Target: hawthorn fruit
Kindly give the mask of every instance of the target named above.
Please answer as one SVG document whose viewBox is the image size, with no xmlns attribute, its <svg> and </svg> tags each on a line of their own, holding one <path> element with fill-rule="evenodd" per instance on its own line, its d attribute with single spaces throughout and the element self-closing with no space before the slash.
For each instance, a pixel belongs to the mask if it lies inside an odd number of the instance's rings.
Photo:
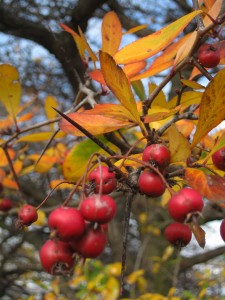
<svg viewBox="0 0 225 300">
<path fill-rule="evenodd" d="M 11 199 L 5 198 L 1 199 L 0 200 L 0 211 L 7 212 L 13 207 L 13 203 Z"/>
<path fill-rule="evenodd" d="M 97 193 L 105 194 L 109 194 L 115 190 L 117 183 L 114 172 L 110 172 L 108 166 L 99 166 L 90 172 L 88 179 L 94 186 L 94 192 Z M 102 188 L 100 191 L 100 187 L 102 183 Z"/>
<path fill-rule="evenodd" d="M 165 191 L 166 187 L 163 181 L 159 175 L 155 173 L 147 171 L 143 171 L 140 175 L 138 181 L 138 185 L 140 192 L 151 197 L 158 197 L 162 195 Z"/>
<path fill-rule="evenodd" d="M 22 206 L 18 213 L 19 222 L 23 225 L 28 226 L 37 221 L 38 217 L 37 211 L 36 208 L 31 205 L 25 204 L 27 205 Z"/>
<path fill-rule="evenodd" d="M 221 222 L 220 227 L 220 234 L 224 242 L 225 242 L 225 219 Z"/>
<path fill-rule="evenodd" d="M 220 52 L 218 48 L 210 44 L 205 44 L 201 45 L 198 51 L 198 59 L 201 64 L 205 67 L 207 68 L 211 68 L 215 67 L 219 64 L 220 60 Z"/>
<path fill-rule="evenodd" d="M 180 223 L 170 223 L 172 224 L 168 225 L 164 231 L 164 235 L 167 240 L 173 245 L 179 247 L 183 247 L 187 245 L 188 245 L 191 240 L 192 234 L 192 232 L 188 226 L 188 225 Z"/>
<path fill-rule="evenodd" d="M 225 171 L 225 146 L 224 146 L 213 154 L 212 157 L 213 164 L 219 169 L 223 171 Z"/>
<path fill-rule="evenodd" d="M 40 260 L 43 267 L 47 272 L 53 275 L 64 275 L 70 272 L 73 266 L 74 262 L 73 254 L 74 252 L 71 246 L 67 243 L 57 240 L 47 240 L 42 246 L 39 253 L 40 257 Z"/>
<path fill-rule="evenodd" d="M 142 160 L 146 162 L 149 162 L 155 165 L 161 169 L 163 169 L 169 164 L 170 160 L 170 150 L 165 146 L 161 144 L 151 144 L 144 149 L 142 157 Z"/>
<path fill-rule="evenodd" d="M 199 214 L 202 211 L 204 204 L 202 197 L 197 191 L 190 188 L 184 187 L 186 188 L 181 189 L 178 193 L 172 196 L 168 203 L 168 210 L 170 215 L 175 221 L 180 222 L 184 222 L 188 218 L 195 214 Z"/>
<path fill-rule="evenodd" d="M 83 217 L 80 211 L 76 209 L 71 207 L 62 206 L 53 210 L 50 214 L 48 218 L 48 224 L 54 235 L 54 233 L 63 241 L 67 241 L 71 239 L 80 237 L 83 233 L 85 228 L 85 225 Z"/>
<path fill-rule="evenodd" d="M 81 213 L 82 214 L 84 219 L 91 222 L 106 223 L 107 223 L 112 220 L 115 214 L 116 210 L 116 204 L 113 198 L 107 195 L 94 194 L 84 199 L 80 205 L 80 209 Z"/>
</svg>

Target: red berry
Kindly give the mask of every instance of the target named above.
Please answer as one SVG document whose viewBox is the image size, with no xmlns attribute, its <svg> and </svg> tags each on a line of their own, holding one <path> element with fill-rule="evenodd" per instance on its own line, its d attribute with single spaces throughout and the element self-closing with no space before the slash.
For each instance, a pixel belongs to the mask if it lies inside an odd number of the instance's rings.
<svg viewBox="0 0 225 300">
<path fill-rule="evenodd" d="M 49 273 L 53 275 L 64 275 L 69 272 L 70 272 L 72 268 L 74 263 L 73 254 L 73 250 L 69 244 L 58 240 L 47 240 L 43 245 L 40 250 L 40 257 L 41 263 L 44 269 Z"/>
<path fill-rule="evenodd" d="M 19 219 L 22 224 L 28 226 L 35 222 L 38 218 L 37 210 L 31 205 L 25 205 L 19 210 L 18 217 Z"/>
<path fill-rule="evenodd" d="M 142 157 L 143 161 L 150 162 L 154 164 L 156 164 L 156 166 L 160 168 L 164 168 L 169 164 L 170 160 L 170 150 L 165 146 L 161 144 L 151 144 L 144 149 Z"/>
<path fill-rule="evenodd" d="M 94 194 L 84 199 L 80 206 L 80 210 L 85 220 L 92 221 L 90 222 L 106 223 L 112 220 L 115 214 L 116 210 L 116 204 L 112 197 L 105 195 Z"/>
<path fill-rule="evenodd" d="M 85 258 L 94 258 L 100 255 L 104 250 L 107 243 L 107 239 L 106 234 L 102 229 L 103 228 L 99 227 L 95 230 L 92 226 L 88 226 L 85 231 L 84 235 L 78 240 L 71 241 L 71 245 L 73 249 Z"/>
<path fill-rule="evenodd" d="M 222 238 L 224 241 L 225 243 L 225 219 L 221 222 L 220 227 L 220 234 Z"/>
<path fill-rule="evenodd" d="M 204 44 L 202 45 L 201 45 L 198 51 L 198 59 L 200 63 L 204 66 L 208 68 L 212 68 L 217 66 L 219 64 L 220 60 L 220 53 L 219 49 L 214 46 L 210 44 Z"/>
<path fill-rule="evenodd" d="M 217 151 L 212 155 L 212 160 L 215 166 L 219 169 L 223 171 L 225 171 L 225 146 L 223 147 Z"/>
<path fill-rule="evenodd" d="M 53 210 L 50 214 L 48 218 L 48 222 L 50 229 L 54 230 L 61 240 L 66 241 L 67 241 L 76 237 L 77 238 L 81 236 L 83 234 L 85 226 L 84 220 L 79 210 L 76 209 L 71 207 L 62 206 Z"/>
<path fill-rule="evenodd" d="M 109 194 L 109 193 L 113 192 L 116 187 L 117 183 L 114 172 L 110 172 L 108 167 L 106 166 L 99 166 L 94 169 L 94 170 L 90 172 L 89 177 L 89 181 L 93 183 L 94 185 L 94 189 L 95 193 Z M 100 192 L 101 181 L 102 183 L 102 189 Z"/>
<path fill-rule="evenodd" d="M 10 210 L 13 206 L 13 204 L 12 200 L 7 198 L 2 198 L 4 199 L 0 199 L 0 211 L 2 211 L 6 212 Z"/>
<path fill-rule="evenodd" d="M 172 244 L 176 246 L 183 247 L 187 245 L 190 241 L 192 236 L 192 232 L 188 226 L 184 224 L 180 223 L 171 223 L 171 224 L 167 226 L 164 232 L 164 235 L 167 240 Z"/>
<path fill-rule="evenodd" d="M 166 187 L 160 176 L 158 174 L 149 172 L 150 171 L 143 171 L 140 175 L 138 181 L 138 185 L 140 192 L 141 192 L 151 197 L 158 197 L 162 195 L 165 191 Z"/>
<path fill-rule="evenodd" d="M 194 214 L 199 213 L 202 211 L 204 204 L 202 197 L 197 191 L 190 188 L 183 188 L 176 194 L 172 196 L 168 203 L 168 210 L 171 217 L 176 221 L 181 222 L 185 221 L 189 214 Z"/>
</svg>

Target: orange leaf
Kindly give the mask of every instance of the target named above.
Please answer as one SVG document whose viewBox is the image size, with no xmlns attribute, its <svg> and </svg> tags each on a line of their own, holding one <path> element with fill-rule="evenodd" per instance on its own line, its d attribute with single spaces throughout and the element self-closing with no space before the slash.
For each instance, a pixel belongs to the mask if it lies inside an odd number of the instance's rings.
<svg viewBox="0 0 225 300">
<path fill-rule="evenodd" d="M 224 84 L 225 78 L 225 69 L 221 69 L 216 75 L 208 85 L 202 97 L 200 108 L 199 117 L 195 134 L 193 138 L 192 144 L 192 148 L 211 130 L 221 123 L 225 118 L 225 88 Z"/>
<path fill-rule="evenodd" d="M 80 36 L 75 31 L 71 29 L 66 25 L 61 23 L 62 24 L 59 24 L 65 31 L 71 34 L 75 42 L 78 49 L 78 51 L 80 55 L 80 56 L 84 61 L 85 59 L 85 45 L 84 45 L 82 40 Z"/>
<path fill-rule="evenodd" d="M 172 44 L 165 49 L 162 54 L 157 57 L 150 66 L 149 68 L 142 73 L 135 76 L 130 80 L 134 81 L 132 80 L 137 80 L 151 76 L 152 76 L 165 70 L 172 66 L 174 62 L 174 58 L 177 53 L 178 50 L 185 41 L 189 38 L 190 34 L 187 34 L 187 35 L 183 37 L 176 42 Z"/>
<path fill-rule="evenodd" d="M 216 19 L 219 14 L 219 13 L 221 9 L 222 3 L 223 5 L 223 0 L 216 0 L 212 7 L 210 9 L 207 13 L 214 19 Z M 203 20 L 204 25 L 207 26 L 211 24 L 212 22 L 212 20 L 207 16 L 205 16 Z"/>
<path fill-rule="evenodd" d="M 144 60 L 156 54 L 170 44 L 179 34 L 190 22 L 195 16 L 202 12 L 198 10 L 190 13 L 161 29 L 152 34 L 138 40 L 126 46 L 116 53 L 114 57 L 117 63 L 122 64 L 132 63 L 139 61 Z"/>
<path fill-rule="evenodd" d="M 8 166 L 9 163 L 8 162 L 7 158 L 3 149 L 1 147 L 0 150 L 0 167 L 3 167 Z M 10 149 L 7 149 L 9 155 L 11 160 L 13 160 L 13 159 L 15 156 L 15 151 L 9 148 Z"/>
<path fill-rule="evenodd" d="M 23 115 L 19 117 L 18 117 L 17 121 L 20 122 L 24 122 L 29 120 L 33 118 L 34 114 L 33 116 L 33 113 L 27 113 Z"/>
<path fill-rule="evenodd" d="M 110 11 L 104 16 L 102 24 L 102 51 L 106 52 L 111 55 L 114 55 L 115 53 L 118 49 L 119 48 L 122 37 L 122 27 L 119 19 L 117 15 L 114 11 Z"/>
<path fill-rule="evenodd" d="M 128 30 L 124 33 L 123 32 L 124 35 L 133 33 L 137 33 L 136 32 L 141 30 L 149 26 L 147 25 L 149 24 L 141 24 L 143 25 L 139 25 L 132 28 Z"/>
<path fill-rule="evenodd" d="M 94 63 L 95 62 L 99 60 L 98 59 L 90 47 L 80 27 L 78 25 L 78 28 L 81 40 L 84 46 L 85 50 L 87 50 L 87 51 L 90 56 L 90 57 Z"/>
<path fill-rule="evenodd" d="M 106 83 L 101 70 L 97 69 L 94 70 L 89 73 L 89 75 L 91 78 L 92 79 L 100 83 L 101 84 L 106 85 Z"/>
<path fill-rule="evenodd" d="M 194 44 L 196 40 L 197 36 L 197 31 L 193 31 L 195 32 L 192 32 L 188 39 L 185 42 L 179 49 L 176 56 L 174 63 L 174 67 L 175 66 L 188 56 L 188 55 Z"/>
<path fill-rule="evenodd" d="M 5 177 L 2 182 L 4 186 L 5 187 L 11 189 L 18 190 L 18 186 L 16 182 L 13 180 L 9 178 Z"/>
<path fill-rule="evenodd" d="M 191 137 L 190 136 L 190 135 L 194 129 L 194 124 L 192 120 L 185 120 L 183 119 L 176 122 L 176 127 L 178 128 L 179 132 L 181 132 L 183 136 L 185 136 L 187 138 Z"/>
<path fill-rule="evenodd" d="M 128 64 L 126 64 L 123 68 L 124 73 L 125 73 L 128 78 L 131 78 L 142 70 L 144 69 L 147 64 L 145 61 L 141 61 L 139 62 Z M 133 80 L 131 79 L 131 81 L 135 81 Z"/>
<path fill-rule="evenodd" d="M 90 118 L 90 114 L 84 113 L 86 112 L 81 113 L 73 112 L 75 113 L 71 113 L 67 114 L 68 117 L 75 121 L 93 135 L 100 135 L 109 132 L 132 125 L 131 121 L 125 120 L 120 120 L 110 117 L 99 115 L 92 114 Z M 59 125 L 60 129 L 66 133 L 72 134 L 76 136 L 84 136 L 84 134 L 77 129 L 73 125 L 63 118 L 63 119 L 60 120 Z"/>
<path fill-rule="evenodd" d="M 125 74 L 121 68 L 117 66 L 113 58 L 108 54 L 100 51 L 100 59 L 102 71 L 107 85 L 116 97 L 124 107 L 127 111 L 127 117 L 138 124 L 145 133 L 145 128 L 140 118 L 137 108 L 136 102 L 133 94 L 131 88 L 130 84 Z"/>
<path fill-rule="evenodd" d="M 225 178 L 221 177 L 221 176 L 205 174 L 202 170 L 191 168 L 186 168 L 185 173 L 185 179 L 186 179 L 189 186 L 198 191 L 200 191 L 198 192 L 209 200 L 216 203 L 218 205 L 225 207 L 225 198 L 224 194 L 225 188 Z"/>
</svg>

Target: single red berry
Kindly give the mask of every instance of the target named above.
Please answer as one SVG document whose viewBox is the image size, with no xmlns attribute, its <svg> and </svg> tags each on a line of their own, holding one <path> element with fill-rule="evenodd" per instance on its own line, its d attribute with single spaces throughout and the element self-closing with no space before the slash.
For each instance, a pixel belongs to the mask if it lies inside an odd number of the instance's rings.
<svg viewBox="0 0 225 300">
<path fill-rule="evenodd" d="M 224 241 L 225 243 L 225 219 L 221 222 L 220 227 L 220 234 L 222 238 Z"/>
<path fill-rule="evenodd" d="M 215 166 L 219 169 L 223 171 L 225 171 L 225 146 L 223 147 L 217 151 L 212 155 L 212 160 Z"/>
<path fill-rule="evenodd" d="M 64 275 L 71 272 L 74 262 L 73 254 L 74 252 L 70 245 L 67 243 L 57 240 L 47 240 L 43 245 L 40 250 L 40 260 L 43 267 L 47 272 L 53 275 Z"/>
<path fill-rule="evenodd" d="M 210 68 L 216 67 L 219 64 L 220 60 L 220 52 L 218 48 L 210 44 L 204 44 L 202 45 L 201 45 L 198 51 L 198 59 L 201 64 L 205 67 Z"/>
<path fill-rule="evenodd" d="M 164 235 L 167 240 L 172 244 L 179 247 L 183 247 L 187 245 L 191 240 L 192 234 L 192 232 L 188 226 L 188 225 L 180 223 L 171 223 L 171 224 L 167 226 L 164 232 Z"/>
<path fill-rule="evenodd" d="M 156 165 L 156 166 L 160 168 L 164 168 L 169 164 L 170 160 L 170 150 L 165 146 L 161 144 L 151 144 L 145 148 L 143 152 L 142 159 L 143 161 L 152 163 Z"/>
<path fill-rule="evenodd" d="M 0 199 L 0 211 L 2 211 L 6 212 L 10 210 L 13 206 L 13 204 L 12 200 L 7 198 L 2 198 L 4 199 Z"/>
<path fill-rule="evenodd" d="M 80 206 L 80 210 L 85 220 L 92 221 L 90 222 L 106 223 L 112 220 L 115 214 L 116 210 L 116 204 L 112 197 L 105 195 L 94 194 L 84 199 Z"/>
<path fill-rule="evenodd" d="M 94 189 L 95 193 L 109 194 L 115 190 L 117 183 L 114 172 L 110 172 L 108 167 L 106 166 L 99 166 L 94 169 L 94 170 L 90 172 L 89 177 L 89 181 L 93 183 L 94 185 Z M 100 192 L 101 181 L 102 183 L 102 189 Z"/>
<path fill-rule="evenodd" d="M 138 185 L 140 192 L 145 194 L 151 197 L 158 197 L 162 195 L 165 191 L 166 187 L 160 176 L 158 174 L 149 172 L 150 171 L 143 171 L 140 175 L 138 181 Z"/>
<path fill-rule="evenodd" d="M 19 221 L 24 225 L 28 226 L 35 222 L 38 218 L 37 210 L 31 205 L 25 205 L 19 210 L 18 215 Z"/>
<path fill-rule="evenodd" d="M 190 213 L 191 214 L 198 214 L 202 211 L 204 204 L 202 197 L 197 191 L 190 188 L 183 188 L 176 194 L 172 196 L 168 203 L 168 210 L 170 215 L 175 221 L 180 222 L 184 222 Z"/>
<path fill-rule="evenodd" d="M 85 226 L 84 220 L 82 215 L 79 210 L 76 209 L 71 207 L 62 206 L 53 210 L 50 214 L 48 218 L 48 222 L 50 229 L 52 229 L 58 236 L 61 240 L 66 241 L 67 241 L 76 237 L 77 238 L 81 236 L 83 234 Z"/>
<path fill-rule="evenodd" d="M 80 239 L 72 241 L 70 243 L 73 249 L 85 258 L 94 258 L 100 255 L 104 250 L 107 243 L 107 239 L 106 234 L 102 229 L 103 228 L 99 227 L 96 229 L 93 228 L 93 226 L 88 226 L 86 229 L 84 234 Z"/>
</svg>

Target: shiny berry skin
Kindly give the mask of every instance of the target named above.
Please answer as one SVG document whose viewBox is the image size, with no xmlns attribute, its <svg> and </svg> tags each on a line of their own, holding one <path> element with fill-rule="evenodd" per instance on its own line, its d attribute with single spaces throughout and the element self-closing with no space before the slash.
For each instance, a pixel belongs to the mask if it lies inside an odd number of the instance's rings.
<svg viewBox="0 0 225 300">
<path fill-rule="evenodd" d="M 219 169 L 223 171 L 225 171 L 225 147 L 222 147 L 222 148 L 215 152 L 212 156 L 212 160 L 214 165 Z"/>
<path fill-rule="evenodd" d="M 192 234 L 192 232 L 188 226 L 189 225 L 187 225 L 180 223 L 172 223 L 166 227 L 164 231 L 164 235 L 167 240 L 172 244 L 175 246 L 182 247 L 186 246 L 191 240 Z"/>
<path fill-rule="evenodd" d="M 158 197 L 162 195 L 165 191 L 166 187 L 164 183 L 158 174 L 149 172 L 150 171 L 143 171 L 140 175 L 138 181 L 138 185 L 140 192 L 151 197 Z"/>
<path fill-rule="evenodd" d="M 18 215 L 19 221 L 24 225 L 28 226 L 37 221 L 38 217 L 37 210 L 31 205 L 25 205 L 19 210 Z"/>
<path fill-rule="evenodd" d="M 204 44 L 202 45 L 201 45 L 198 51 L 198 59 L 201 64 L 205 67 L 207 68 L 211 68 L 215 67 L 219 64 L 220 60 L 220 53 L 219 49 L 214 46 L 210 44 Z"/>
<path fill-rule="evenodd" d="M 184 222 L 188 216 L 190 214 L 194 214 L 199 213 L 202 211 L 204 204 L 202 197 L 197 191 L 190 188 L 183 188 L 176 194 L 172 196 L 168 203 L 168 210 L 170 215 L 175 221 L 180 222 Z"/>
<path fill-rule="evenodd" d="M 47 240 L 43 245 L 40 250 L 40 260 L 43 267 L 47 272 L 53 275 L 64 275 L 70 273 L 74 263 L 73 255 L 74 251 L 73 250 L 69 244 L 58 240 Z"/>
<path fill-rule="evenodd" d="M 170 150 L 165 146 L 161 144 L 151 144 L 144 149 L 142 157 L 142 160 L 146 162 L 150 162 L 154 164 L 158 167 L 160 168 L 164 168 L 169 164 L 170 160 Z"/>
<path fill-rule="evenodd" d="M 94 258 L 100 255 L 104 250 L 107 243 L 107 239 L 106 234 L 99 226 L 96 230 L 92 226 L 88 226 L 90 227 L 87 227 L 83 236 L 79 239 L 77 241 L 75 240 L 71 242 L 70 243 L 73 249 L 85 258 Z"/>
<path fill-rule="evenodd" d="M 95 168 L 95 169 L 91 171 L 88 178 L 90 182 L 92 182 L 94 185 L 94 191 L 95 193 L 108 194 L 114 191 L 116 187 L 117 183 L 114 172 L 110 172 L 108 166 L 99 166 Z M 101 182 L 102 180 L 102 189 L 100 192 L 100 188 Z"/>
<path fill-rule="evenodd" d="M 63 241 L 67 241 L 76 237 L 76 238 L 80 237 L 83 233 L 85 228 L 85 225 L 83 217 L 79 210 L 76 209 L 71 207 L 62 206 L 53 210 L 50 214 L 48 218 L 48 224 L 53 233 L 55 232 L 58 237 Z"/>
<path fill-rule="evenodd" d="M 4 199 L 0 199 L 0 211 L 2 211 L 6 212 L 10 210 L 13 206 L 13 204 L 12 200 L 7 198 L 2 198 Z"/>
<path fill-rule="evenodd" d="M 106 223 L 112 220 L 115 214 L 116 210 L 116 204 L 112 197 L 105 195 L 93 194 L 83 200 L 80 206 L 80 210 L 85 220 L 92 222 L 105 223 Z"/>
<path fill-rule="evenodd" d="M 225 219 L 221 222 L 220 227 L 220 234 L 224 242 L 225 242 Z"/>
</svg>

